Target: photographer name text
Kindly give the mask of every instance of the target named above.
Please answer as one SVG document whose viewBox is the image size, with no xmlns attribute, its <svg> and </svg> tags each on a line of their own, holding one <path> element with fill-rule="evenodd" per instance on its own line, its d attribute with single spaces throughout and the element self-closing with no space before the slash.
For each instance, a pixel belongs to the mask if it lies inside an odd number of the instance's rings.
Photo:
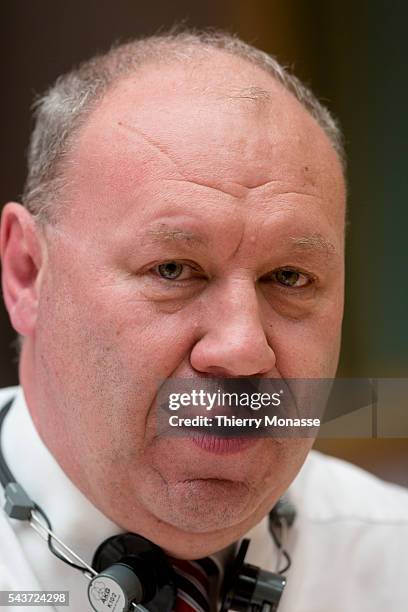
<svg viewBox="0 0 408 612">
<path fill-rule="evenodd" d="M 169 426 L 186 428 L 191 427 L 226 427 L 235 428 L 248 427 L 258 429 L 262 427 L 320 427 L 321 422 L 319 418 L 284 418 L 275 416 L 264 416 L 260 418 L 251 417 L 245 418 L 241 418 L 233 416 L 217 415 L 212 417 L 200 415 L 193 417 L 180 417 L 177 415 L 171 415 L 169 418 Z"/>
</svg>

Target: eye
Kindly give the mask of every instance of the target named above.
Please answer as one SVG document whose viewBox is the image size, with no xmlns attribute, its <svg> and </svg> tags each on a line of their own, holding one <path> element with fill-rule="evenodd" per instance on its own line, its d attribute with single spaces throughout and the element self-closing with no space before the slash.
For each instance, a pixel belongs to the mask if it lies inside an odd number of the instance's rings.
<svg viewBox="0 0 408 612">
<path fill-rule="evenodd" d="M 178 279 L 181 275 L 183 271 L 184 266 L 180 263 L 175 261 L 169 261 L 156 266 L 156 270 L 161 277 L 168 280 L 173 280 Z"/>
<path fill-rule="evenodd" d="M 282 268 L 275 271 L 270 275 L 270 279 L 274 280 L 281 285 L 291 288 L 302 288 L 310 284 L 313 279 L 309 276 L 297 270 L 292 269 L 288 268 Z"/>
<path fill-rule="evenodd" d="M 171 281 L 180 281 L 191 280 L 193 277 L 200 276 L 199 270 L 192 266 L 192 265 L 174 260 L 170 260 L 156 265 L 152 270 L 154 273 L 163 279 Z"/>
</svg>

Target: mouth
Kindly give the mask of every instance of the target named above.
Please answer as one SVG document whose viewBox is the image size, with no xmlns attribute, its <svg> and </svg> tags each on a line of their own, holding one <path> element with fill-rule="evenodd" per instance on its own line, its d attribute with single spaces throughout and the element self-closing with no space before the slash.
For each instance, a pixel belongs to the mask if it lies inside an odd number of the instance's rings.
<svg viewBox="0 0 408 612">
<path fill-rule="evenodd" d="M 241 452 L 253 446 L 259 442 L 259 439 L 252 437 L 224 437 L 212 434 L 200 432 L 196 432 L 194 433 L 190 433 L 189 440 L 195 445 L 208 452 L 221 455 L 237 453 Z"/>
</svg>

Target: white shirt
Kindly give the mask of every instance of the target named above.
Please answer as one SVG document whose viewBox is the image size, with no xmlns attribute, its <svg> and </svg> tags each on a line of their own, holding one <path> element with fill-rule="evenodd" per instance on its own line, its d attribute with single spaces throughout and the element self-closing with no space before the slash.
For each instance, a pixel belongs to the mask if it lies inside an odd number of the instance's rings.
<svg viewBox="0 0 408 612">
<path fill-rule="evenodd" d="M 287 547 L 292 559 L 292 566 L 287 575 L 287 584 L 278 612 L 407 612 L 408 606 L 408 490 L 382 481 L 347 463 L 312 451 L 287 494 L 298 511 L 294 526 L 289 530 Z M 16 399 L 4 423 L 2 435 L 2 449 L 10 469 L 35 502 L 43 508 L 50 519 L 55 533 L 89 564 L 98 545 L 105 539 L 122 531 L 94 507 L 66 476 L 41 440 L 32 422 L 20 388 L 0 389 L 0 408 L 17 393 Z M 91 610 L 87 597 L 87 581 L 80 572 L 59 561 L 49 552 L 46 544 L 27 523 L 10 519 L 0 510 L 0 590 L 68 590 L 70 594 L 70 607 L 35 607 L 26 609 L 41 612 L 87 612 Z M 246 561 L 270 571 L 275 571 L 278 556 L 265 519 L 247 534 L 251 541 Z M 0 612 L 12 612 L 26 608 L 0 607 Z M 3 492 L 0 486 L 0 500 L 3 505 Z"/>
</svg>

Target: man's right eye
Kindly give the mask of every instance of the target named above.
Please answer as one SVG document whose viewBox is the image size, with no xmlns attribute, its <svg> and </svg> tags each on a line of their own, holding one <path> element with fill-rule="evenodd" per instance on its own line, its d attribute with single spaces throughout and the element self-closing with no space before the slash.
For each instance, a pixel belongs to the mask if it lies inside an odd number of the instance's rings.
<svg viewBox="0 0 408 612">
<path fill-rule="evenodd" d="M 170 261 L 156 266 L 157 271 L 160 276 L 165 279 L 170 280 L 178 279 L 182 275 L 184 266 L 180 263 L 175 261 Z"/>
<path fill-rule="evenodd" d="M 171 260 L 155 265 L 150 271 L 164 280 L 173 281 L 188 281 L 197 278 L 201 278 L 204 276 L 201 270 L 193 265 L 192 263 L 183 262 L 175 260 Z"/>
</svg>

